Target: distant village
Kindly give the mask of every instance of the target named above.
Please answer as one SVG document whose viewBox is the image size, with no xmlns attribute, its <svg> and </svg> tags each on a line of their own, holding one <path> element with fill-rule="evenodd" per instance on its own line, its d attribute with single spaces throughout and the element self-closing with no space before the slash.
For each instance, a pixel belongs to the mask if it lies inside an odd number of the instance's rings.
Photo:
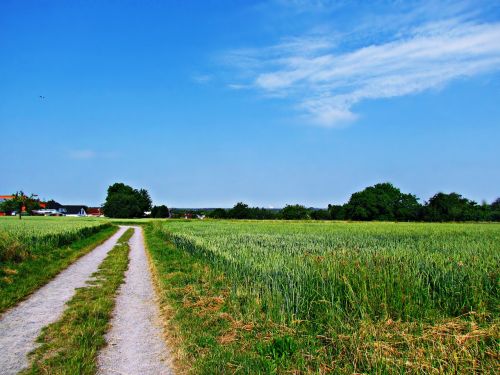
<svg viewBox="0 0 500 375">
<path fill-rule="evenodd" d="M 93 207 L 85 205 L 68 205 L 62 204 L 53 200 L 44 201 L 38 200 L 36 205 L 40 208 L 29 210 L 23 205 L 21 215 L 40 216 L 56 216 L 79 217 L 105 217 L 102 207 Z M 166 217 L 173 218 L 196 219 L 205 219 L 204 209 L 169 209 L 165 207 L 167 211 Z M 16 211 L 2 211 L 1 207 L 1 203 L 14 198 L 14 195 L 0 195 L 0 216 L 15 216 L 20 213 Z M 151 211 L 144 211 L 144 217 L 150 217 L 152 213 Z"/>
<path fill-rule="evenodd" d="M 84 205 L 67 205 L 61 204 L 53 200 L 50 200 L 46 202 L 38 201 L 40 208 L 28 212 L 25 206 L 22 207 L 22 213 L 36 216 L 58 216 L 81 217 L 93 216 L 94 217 L 100 217 L 104 216 L 101 207 L 91 207 Z M 0 216 L 14 216 L 19 213 L 15 211 L 8 211 L 6 212 L 0 211 Z M 0 195 L 0 203 L 15 198 L 11 195 Z"/>
</svg>

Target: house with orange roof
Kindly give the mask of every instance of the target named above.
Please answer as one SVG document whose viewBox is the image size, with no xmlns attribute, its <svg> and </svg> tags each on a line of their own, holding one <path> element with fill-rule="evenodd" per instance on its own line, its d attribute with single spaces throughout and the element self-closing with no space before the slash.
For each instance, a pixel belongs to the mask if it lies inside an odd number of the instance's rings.
<svg viewBox="0 0 500 375">
<path fill-rule="evenodd" d="M 0 203 L 5 202 L 3 201 L 9 200 L 14 198 L 14 195 L 0 195 Z M 39 202 L 40 206 L 42 209 L 46 207 L 46 203 L 44 202 Z M 0 216 L 6 216 L 8 212 L 4 212 L 0 211 Z M 22 213 L 26 213 L 26 208 L 24 205 L 22 208 Z"/>
</svg>

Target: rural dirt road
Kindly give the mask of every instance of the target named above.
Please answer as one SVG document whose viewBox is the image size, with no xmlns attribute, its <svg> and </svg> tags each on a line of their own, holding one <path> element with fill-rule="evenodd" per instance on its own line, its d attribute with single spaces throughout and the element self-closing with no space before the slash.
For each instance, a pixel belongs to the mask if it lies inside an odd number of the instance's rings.
<svg viewBox="0 0 500 375">
<path fill-rule="evenodd" d="M 36 345 L 35 341 L 43 327 L 57 320 L 65 309 L 65 304 L 74 294 L 76 288 L 83 287 L 88 279 L 92 275 L 126 229 L 122 227 L 106 241 L 68 267 L 47 284 L 39 289 L 27 299 L 16 306 L 6 311 L 0 318 L 0 374 L 5 375 L 15 374 L 29 365 L 28 358 L 28 353 L 35 349 Z"/>
<path fill-rule="evenodd" d="M 110 330 L 106 336 L 107 345 L 99 354 L 98 360 L 99 374 L 117 374 L 144 375 L 155 374 L 168 375 L 173 374 L 169 364 L 169 353 L 166 345 L 162 337 L 162 332 L 159 307 L 157 303 L 145 248 L 142 228 L 135 227 L 135 231 L 130 240 L 130 264 L 125 276 L 125 282 L 119 290 Z"/>
</svg>

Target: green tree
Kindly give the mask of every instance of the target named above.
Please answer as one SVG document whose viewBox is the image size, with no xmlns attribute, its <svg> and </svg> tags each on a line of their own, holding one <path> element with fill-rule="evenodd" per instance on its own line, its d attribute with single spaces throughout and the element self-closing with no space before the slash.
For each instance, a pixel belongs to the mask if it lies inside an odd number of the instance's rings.
<svg viewBox="0 0 500 375">
<path fill-rule="evenodd" d="M 476 203 L 467 199 L 456 193 L 452 193 L 448 194 L 440 192 L 429 199 L 425 208 L 424 218 L 428 221 L 457 221 L 478 220 L 478 207 Z"/>
<path fill-rule="evenodd" d="M 331 218 L 329 210 L 319 209 L 314 209 L 310 211 L 310 215 L 311 219 L 316 220 L 327 220 L 331 219 Z"/>
<path fill-rule="evenodd" d="M 281 211 L 281 215 L 283 219 L 288 220 L 297 220 L 308 219 L 309 217 L 309 210 L 305 207 L 301 205 L 297 204 L 295 205 L 286 205 Z"/>
<path fill-rule="evenodd" d="M 329 215 L 332 220 L 345 220 L 346 218 L 346 212 L 345 205 L 334 205 L 328 204 L 328 209 Z"/>
<path fill-rule="evenodd" d="M 240 219 L 250 219 L 250 209 L 248 205 L 244 203 L 240 202 L 238 202 L 233 208 L 229 210 L 228 215 L 229 218 Z"/>
<path fill-rule="evenodd" d="M 104 214 L 109 217 L 116 218 L 137 218 L 144 217 L 144 212 L 151 210 L 151 200 L 148 192 L 144 189 L 137 190 L 129 186 L 122 183 L 116 183 L 108 187 L 107 197 L 103 207 Z"/>
<path fill-rule="evenodd" d="M 418 219 L 421 213 L 422 205 L 418 202 L 418 198 L 412 194 L 407 194 L 401 193 L 399 199 L 395 205 L 395 213 L 396 220 L 401 221 L 414 221 Z"/>
<path fill-rule="evenodd" d="M 0 210 L 6 212 L 17 212 L 20 220 L 22 217 L 23 208 L 29 215 L 32 211 L 40 208 L 40 204 L 39 200 L 36 195 L 32 194 L 28 197 L 23 191 L 19 191 L 11 195 L 13 196 L 11 199 L 6 200 L 0 204 Z"/>
<path fill-rule="evenodd" d="M 494 221 L 500 221 L 500 198 L 499 196 L 490 206 L 490 219 Z"/>
<path fill-rule="evenodd" d="M 156 218 L 166 218 L 170 217 L 169 209 L 168 208 L 166 205 L 162 205 L 158 206 L 154 206 L 151 211 L 151 217 Z"/>
<path fill-rule="evenodd" d="M 472 220 L 485 221 L 491 221 L 493 220 L 493 216 L 494 214 L 492 206 L 485 201 L 483 201 L 480 205 L 476 205 L 473 209 L 474 211 L 474 215 L 472 215 L 476 218 Z"/>
<path fill-rule="evenodd" d="M 354 193 L 345 207 L 345 215 L 347 219 L 362 220 L 387 220 L 391 221 L 400 220 L 415 220 L 418 216 L 421 207 L 416 196 L 411 194 L 403 194 L 400 190 L 389 183 L 381 183 L 366 188 L 362 191 Z"/>
<path fill-rule="evenodd" d="M 269 209 L 256 207 L 251 207 L 253 208 L 250 208 L 249 218 L 259 220 L 269 220 L 276 219 L 276 214 L 273 210 Z"/>
<path fill-rule="evenodd" d="M 225 209 L 221 208 L 216 208 L 216 209 L 209 211 L 207 214 L 208 217 L 216 219 L 222 219 L 227 218 L 227 212 Z"/>
<path fill-rule="evenodd" d="M 152 207 L 152 201 L 150 196 L 147 190 L 143 189 L 141 189 L 137 191 L 137 192 L 139 200 L 139 204 L 142 211 L 144 212 L 151 211 Z M 167 207 L 167 211 L 168 213 L 168 209 Z"/>
</svg>

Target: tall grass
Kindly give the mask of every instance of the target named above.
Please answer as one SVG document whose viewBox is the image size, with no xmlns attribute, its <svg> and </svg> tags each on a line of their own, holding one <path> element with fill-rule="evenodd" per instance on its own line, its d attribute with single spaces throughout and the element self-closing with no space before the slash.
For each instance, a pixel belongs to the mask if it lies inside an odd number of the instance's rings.
<svg viewBox="0 0 500 375">
<path fill-rule="evenodd" d="M 22 220 L 19 220 L 13 217 L 2 217 L 0 220 L 0 262 L 17 261 L 24 260 L 27 256 L 35 254 L 47 249 L 60 247 L 71 243 L 79 239 L 84 238 L 110 225 L 110 224 L 101 220 L 90 218 L 90 219 L 66 217 L 27 217 Z"/>
<path fill-rule="evenodd" d="M 246 223 L 224 222 L 189 223 L 173 222 L 163 227 L 176 245 L 192 253 L 201 254 L 233 280 L 233 289 L 242 288 L 254 295 L 273 319 L 306 319 L 316 321 L 341 321 L 369 317 L 373 319 L 423 319 L 439 316 L 458 316 L 467 312 L 498 313 L 500 266 L 500 225 L 416 224 L 396 224 L 386 223 L 366 224 L 264 223 Z"/>
<path fill-rule="evenodd" d="M 105 221 L 93 219 L 54 217 L 30 217 L 19 220 L 4 216 L 0 221 L 0 312 L 14 305 L 56 275 L 74 261 L 91 250 L 111 236 L 118 228 Z"/>
</svg>

